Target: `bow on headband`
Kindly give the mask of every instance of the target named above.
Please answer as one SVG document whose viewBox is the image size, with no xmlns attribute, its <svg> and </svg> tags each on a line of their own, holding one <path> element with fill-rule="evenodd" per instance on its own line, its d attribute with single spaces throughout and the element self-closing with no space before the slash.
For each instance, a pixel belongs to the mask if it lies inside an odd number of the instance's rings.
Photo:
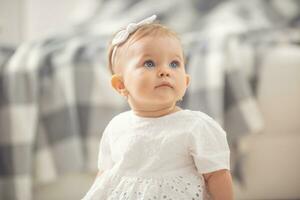
<svg viewBox="0 0 300 200">
<path fill-rule="evenodd" d="M 129 35 L 135 31 L 141 26 L 143 25 L 152 23 L 156 18 L 156 15 L 152 15 L 152 16 L 145 19 L 137 23 L 131 23 L 127 25 L 126 29 L 122 30 L 116 34 L 116 35 L 112 41 L 112 45 L 118 45 L 126 41 Z"/>
<path fill-rule="evenodd" d="M 119 45 L 126 41 L 131 33 L 135 32 L 139 27 L 146 24 L 150 24 L 156 19 L 156 15 L 152 15 L 152 16 L 145 19 L 137 23 L 131 23 L 127 25 L 126 29 L 119 31 L 113 39 L 112 41 L 112 45 L 115 46 L 112 53 L 111 59 L 111 63 L 113 63 L 113 59 L 118 45 Z"/>
</svg>

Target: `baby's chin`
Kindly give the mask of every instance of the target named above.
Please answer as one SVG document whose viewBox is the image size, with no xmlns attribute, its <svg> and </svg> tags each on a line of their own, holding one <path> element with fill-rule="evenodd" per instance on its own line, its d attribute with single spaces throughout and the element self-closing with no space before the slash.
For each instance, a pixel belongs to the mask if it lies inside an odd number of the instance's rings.
<svg viewBox="0 0 300 200">
<path fill-rule="evenodd" d="M 175 105 L 180 98 L 179 95 L 167 93 L 163 93 L 165 94 L 160 94 L 150 95 L 146 97 L 144 95 L 144 97 L 133 100 L 132 101 L 132 98 L 130 102 L 132 106 L 135 106 L 146 109 L 151 108 L 149 109 L 156 108 L 171 107 Z"/>
<path fill-rule="evenodd" d="M 174 106 L 172 105 L 176 104 L 176 99 L 178 98 L 172 97 L 167 97 L 169 98 L 163 97 L 158 97 L 150 99 L 147 103 L 154 106 L 161 107 Z"/>
<path fill-rule="evenodd" d="M 150 99 L 151 102 L 158 104 L 173 104 L 177 102 L 180 98 L 183 95 L 177 95 L 173 93 L 170 93 L 166 92 L 161 94 L 156 95 L 151 98 Z"/>
</svg>

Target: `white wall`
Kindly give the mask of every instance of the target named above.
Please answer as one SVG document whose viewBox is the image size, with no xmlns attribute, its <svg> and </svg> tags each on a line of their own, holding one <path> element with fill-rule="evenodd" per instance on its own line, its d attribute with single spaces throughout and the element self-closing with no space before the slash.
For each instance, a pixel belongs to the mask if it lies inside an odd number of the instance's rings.
<svg viewBox="0 0 300 200">
<path fill-rule="evenodd" d="M 72 23 L 71 18 L 72 13 L 78 4 L 80 0 L 27 0 L 25 11 L 26 9 L 26 15 L 25 17 L 27 20 L 25 28 L 25 32 L 24 36 L 26 40 L 31 40 L 37 38 L 43 37 L 50 33 L 55 32 L 59 32 L 61 31 Z"/>
<path fill-rule="evenodd" d="M 52 33 L 60 32 L 64 30 L 72 24 L 73 24 L 77 21 L 84 19 L 87 15 L 91 14 L 93 7 L 95 7 L 98 0 L 0 0 L 0 43 L 13 44 L 20 44 L 21 42 L 40 38 Z"/>
<path fill-rule="evenodd" d="M 0 0 L 0 44 L 15 44 L 19 43 L 22 39 L 22 24 L 21 19 L 23 18 L 23 14 L 22 5 L 23 0 Z"/>
</svg>

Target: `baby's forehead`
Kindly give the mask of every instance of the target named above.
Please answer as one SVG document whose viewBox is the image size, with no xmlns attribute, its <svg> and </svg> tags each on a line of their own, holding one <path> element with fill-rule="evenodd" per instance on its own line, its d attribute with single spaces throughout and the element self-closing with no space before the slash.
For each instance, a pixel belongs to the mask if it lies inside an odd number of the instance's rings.
<svg viewBox="0 0 300 200">
<path fill-rule="evenodd" d="M 180 41 L 177 37 L 168 35 L 158 35 L 152 36 L 154 35 L 149 35 L 134 41 L 128 44 L 127 49 L 128 53 L 131 54 L 153 54 L 157 53 L 164 54 L 168 53 L 169 54 L 182 54 L 182 46 Z"/>
</svg>

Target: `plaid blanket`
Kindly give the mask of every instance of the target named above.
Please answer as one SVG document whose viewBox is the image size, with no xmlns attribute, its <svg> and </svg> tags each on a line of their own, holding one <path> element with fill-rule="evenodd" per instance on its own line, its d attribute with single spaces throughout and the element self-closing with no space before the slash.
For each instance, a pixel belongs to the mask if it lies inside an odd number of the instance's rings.
<svg viewBox="0 0 300 200">
<path fill-rule="evenodd" d="M 3 67 L 0 78 L 0 122 L 1 126 L 0 145 L 0 199 L 32 199 L 32 185 L 52 181 L 64 173 L 83 171 L 96 171 L 95 161 L 97 157 L 99 141 L 101 137 L 101 132 L 112 117 L 127 108 L 123 99 L 110 88 L 110 75 L 104 63 L 105 48 L 106 44 L 102 38 L 90 36 L 86 38 L 55 38 L 44 41 L 22 45 L 13 56 L 7 66 Z"/>
<path fill-rule="evenodd" d="M 14 54 L 10 53 L 1 53 L 1 61 L 0 89 L 0 199 L 32 199 L 32 185 L 50 182 L 67 173 L 82 171 L 96 171 L 96 161 L 101 133 L 110 119 L 116 114 L 125 110 L 129 109 L 127 103 L 110 86 L 110 75 L 105 62 L 107 38 L 100 34 L 92 34 L 79 32 L 57 36 L 46 39 L 21 45 Z M 239 26 L 231 27 L 220 37 L 217 29 L 211 28 L 220 25 L 216 22 L 215 26 L 210 26 L 200 33 L 192 37 L 183 37 L 187 59 L 187 70 L 191 75 L 192 79 L 191 84 L 182 103 L 182 107 L 206 112 L 221 123 L 227 131 L 229 140 L 233 143 L 243 136 L 251 133 L 258 132 L 262 129 L 263 121 L 253 95 L 252 83 L 242 67 L 235 67 L 233 56 L 239 50 L 231 51 L 236 40 L 227 38 L 235 38 L 247 31 L 249 23 L 245 25 L 243 29 Z M 216 19 L 214 13 L 207 21 Z M 223 12 L 216 10 L 222 17 Z M 246 21 L 239 21 L 238 26 Z M 232 32 L 238 35 L 232 36 Z"/>
</svg>

